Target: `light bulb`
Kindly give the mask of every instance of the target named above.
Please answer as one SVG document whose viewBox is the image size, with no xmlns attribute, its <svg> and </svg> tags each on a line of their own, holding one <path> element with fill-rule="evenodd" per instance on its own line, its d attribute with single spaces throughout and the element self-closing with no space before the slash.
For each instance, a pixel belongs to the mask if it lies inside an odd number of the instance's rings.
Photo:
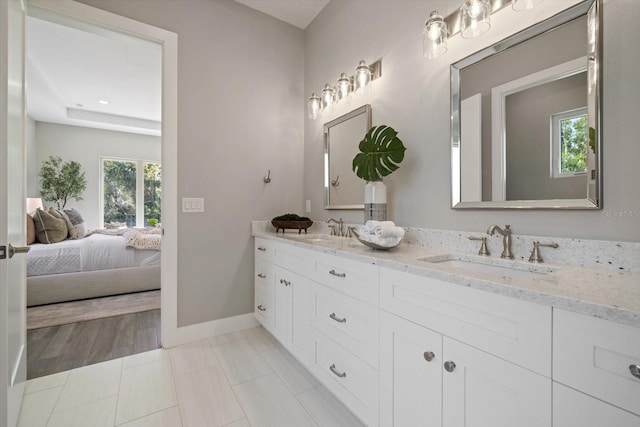
<svg viewBox="0 0 640 427">
<path fill-rule="evenodd" d="M 424 57 L 431 59 L 446 53 L 447 49 L 447 42 L 448 32 L 447 25 L 443 18 L 437 11 L 432 11 L 429 18 L 425 23 L 425 27 L 423 31 L 423 53 Z"/>
<path fill-rule="evenodd" d="M 482 35 L 490 29 L 490 18 L 491 6 L 489 0 L 465 0 L 461 8 L 461 37 L 466 38 L 473 38 Z"/>
<path fill-rule="evenodd" d="M 354 76 L 354 80 L 355 88 L 356 93 L 361 93 L 369 84 L 371 80 L 371 72 L 365 61 L 361 60 L 356 68 Z"/>
<path fill-rule="evenodd" d="M 321 93 L 321 96 L 323 108 L 327 108 L 329 107 L 333 104 L 334 98 L 334 90 L 329 83 L 325 84 L 324 88 Z"/>
<path fill-rule="evenodd" d="M 345 73 L 341 73 L 340 77 L 338 78 L 336 87 L 335 92 L 335 98 L 338 103 L 343 103 L 347 101 L 351 92 L 351 82 L 349 77 Z"/>
<path fill-rule="evenodd" d="M 308 117 L 313 120 L 317 119 L 319 113 L 321 108 L 321 100 L 319 96 L 314 92 L 309 99 L 308 106 Z"/>
</svg>

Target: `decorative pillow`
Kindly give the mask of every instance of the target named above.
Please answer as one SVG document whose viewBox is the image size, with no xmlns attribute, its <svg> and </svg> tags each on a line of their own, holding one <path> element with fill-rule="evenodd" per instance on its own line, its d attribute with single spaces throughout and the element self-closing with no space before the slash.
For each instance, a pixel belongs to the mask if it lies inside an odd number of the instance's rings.
<svg viewBox="0 0 640 427">
<path fill-rule="evenodd" d="M 86 226 L 83 218 L 81 214 L 75 209 L 71 208 L 72 209 L 65 209 L 64 212 L 68 218 L 71 224 L 69 227 L 69 233 L 72 239 L 83 239 L 86 235 Z"/>
<path fill-rule="evenodd" d="M 30 245 L 36 242 L 36 234 L 34 220 L 32 216 L 28 214 L 27 215 L 26 223 L 27 229 L 27 245 Z"/>
<path fill-rule="evenodd" d="M 49 244 L 60 242 L 66 239 L 68 235 L 68 228 L 66 220 L 55 209 L 51 208 L 46 211 L 38 208 L 34 214 L 34 221 L 37 240 L 42 243 Z"/>
</svg>

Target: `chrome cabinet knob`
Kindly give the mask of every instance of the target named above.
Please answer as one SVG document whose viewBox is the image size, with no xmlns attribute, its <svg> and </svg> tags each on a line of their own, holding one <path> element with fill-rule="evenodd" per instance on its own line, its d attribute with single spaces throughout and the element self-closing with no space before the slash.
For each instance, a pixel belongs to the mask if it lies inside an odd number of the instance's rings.
<svg viewBox="0 0 640 427">
<path fill-rule="evenodd" d="M 256 275 L 260 278 L 266 278 L 266 275 L 262 274 L 263 273 L 259 273 Z"/>
<path fill-rule="evenodd" d="M 266 248 L 261 246 L 257 248 L 259 251 L 266 251 Z"/>
<path fill-rule="evenodd" d="M 431 362 L 435 357 L 435 355 L 434 353 L 430 351 L 427 351 L 423 353 L 424 358 L 427 362 Z"/>
<path fill-rule="evenodd" d="M 447 372 L 453 372 L 456 367 L 456 364 L 452 361 L 447 361 L 444 363 L 444 367 Z"/>
<path fill-rule="evenodd" d="M 633 364 L 629 366 L 630 374 L 636 378 L 640 379 L 640 364 Z"/>
</svg>

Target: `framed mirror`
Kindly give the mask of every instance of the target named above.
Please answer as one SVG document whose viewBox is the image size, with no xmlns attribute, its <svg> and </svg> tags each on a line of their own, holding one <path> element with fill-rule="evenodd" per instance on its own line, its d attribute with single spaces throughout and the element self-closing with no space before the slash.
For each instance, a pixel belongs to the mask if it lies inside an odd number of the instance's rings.
<svg viewBox="0 0 640 427">
<path fill-rule="evenodd" d="M 324 125 L 324 171 L 325 209 L 364 210 L 364 182 L 352 171 L 352 160 L 358 152 L 358 145 L 370 128 L 372 122 L 370 105 L 364 105 Z"/>
<path fill-rule="evenodd" d="M 601 33 L 600 0 L 587 0 L 451 65 L 452 208 L 533 208 L 556 209 L 602 209 L 601 160 L 602 143 L 601 110 Z"/>
</svg>

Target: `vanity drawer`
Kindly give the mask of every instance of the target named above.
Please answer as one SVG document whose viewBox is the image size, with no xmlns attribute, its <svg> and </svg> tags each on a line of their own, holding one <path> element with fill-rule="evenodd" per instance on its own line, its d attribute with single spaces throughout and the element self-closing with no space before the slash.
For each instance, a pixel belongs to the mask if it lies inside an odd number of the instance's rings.
<svg viewBox="0 0 640 427">
<path fill-rule="evenodd" d="M 576 389 L 638 415 L 640 415 L 640 329 L 604 320 L 556 309 L 554 313 L 553 363 L 553 380 Z M 636 377 L 632 372 L 636 372 Z"/>
<path fill-rule="evenodd" d="M 625 427 L 636 427 L 640 426 L 640 417 L 599 400 L 562 385 L 554 382 L 553 385 L 553 427 L 602 427 L 606 426 Z"/>
<path fill-rule="evenodd" d="M 264 289 L 266 291 L 270 291 L 274 282 L 275 273 L 274 266 L 270 263 L 261 259 L 256 258 L 255 263 L 255 276 L 254 281 L 256 290 L 260 289 Z"/>
<path fill-rule="evenodd" d="M 294 245 L 277 242 L 274 248 L 274 255 L 273 262 L 278 265 L 288 270 L 304 276 L 308 277 L 314 262 L 313 252 Z"/>
<path fill-rule="evenodd" d="M 312 292 L 312 312 L 311 323 L 313 327 L 322 332 L 340 345 L 356 355 L 377 370 L 379 362 L 379 309 L 349 296 L 340 293 L 317 283 L 313 281 Z"/>
<path fill-rule="evenodd" d="M 269 293 L 258 289 L 255 290 L 254 305 L 254 316 L 264 327 L 270 331 L 272 330 L 274 310 L 273 311 L 272 300 Z"/>
<path fill-rule="evenodd" d="M 381 308 L 399 316 L 538 373 L 551 378 L 551 308 L 544 306 L 454 284 L 435 279 L 382 268 L 380 272 Z"/>
<path fill-rule="evenodd" d="M 258 258 L 268 260 L 272 260 L 275 254 L 275 248 L 276 242 L 271 240 L 263 239 L 264 238 L 255 237 L 254 242 L 254 246 L 255 258 Z"/>
<path fill-rule="evenodd" d="M 345 260 L 338 257 L 324 254 L 317 254 L 311 276 L 313 280 L 333 289 L 378 307 L 379 301 L 379 267 L 375 265 L 346 259 Z"/>
<path fill-rule="evenodd" d="M 314 339 L 314 359 L 311 368 L 318 379 L 330 390 L 357 416 L 369 426 L 378 426 L 378 395 L 379 379 L 378 372 L 356 357 L 330 340 L 321 333 L 316 331 Z"/>
</svg>

